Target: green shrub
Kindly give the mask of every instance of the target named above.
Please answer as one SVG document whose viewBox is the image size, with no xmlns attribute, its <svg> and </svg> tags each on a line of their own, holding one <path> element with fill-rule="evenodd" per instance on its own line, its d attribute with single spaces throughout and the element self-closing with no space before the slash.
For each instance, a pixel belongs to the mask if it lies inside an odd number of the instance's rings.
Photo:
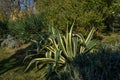
<svg viewBox="0 0 120 80">
<path fill-rule="evenodd" d="M 44 48 L 48 49 L 47 50 L 45 54 L 45 57 L 40 58 L 36 58 L 31 61 L 26 69 L 27 70 L 32 65 L 34 64 L 32 63 L 37 63 L 42 64 L 43 67 L 44 65 L 44 71 L 42 75 L 42 76 L 47 78 L 48 79 L 54 80 L 58 79 L 60 80 L 65 78 L 65 77 L 70 78 L 67 80 L 74 80 L 80 78 L 78 74 L 78 76 L 75 75 L 77 74 L 72 72 L 76 72 L 74 70 L 74 64 L 73 62 L 74 58 L 78 56 L 78 54 L 84 54 L 90 51 L 95 45 L 96 44 L 92 41 L 91 41 L 93 34 L 95 30 L 93 27 L 87 38 L 85 39 L 82 34 L 73 34 L 73 32 L 72 34 L 74 23 L 69 31 L 67 27 L 66 34 L 67 35 L 64 35 L 60 34 L 58 30 L 53 28 L 52 26 L 51 32 L 52 30 L 52 35 L 48 38 L 50 42 L 50 45 Z M 61 75 L 64 75 L 65 73 L 65 76 L 64 77 Z M 69 77 L 70 76 L 72 77 Z M 75 76 L 77 77 L 74 77 Z M 53 79 L 54 78 L 56 79 Z"/>
<path fill-rule="evenodd" d="M 28 40 L 32 39 L 36 39 L 39 37 L 37 37 L 39 34 L 43 36 L 46 36 L 46 33 L 45 33 L 47 30 L 42 21 L 43 21 L 39 15 L 34 15 L 27 17 L 21 20 L 11 21 L 9 23 L 9 30 L 11 31 L 11 35 L 14 35 L 21 38 Z"/>
<path fill-rule="evenodd" d="M 120 67 L 119 69 L 120 65 L 120 44 L 115 44 L 117 45 L 112 46 L 114 45 L 110 45 L 100 46 L 100 49 L 99 47 L 98 51 L 95 52 L 90 54 L 81 54 L 77 57 L 79 58 L 76 58 L 75 63 L 78 64 L 79 70 L 80 74 L 81 73 L 83 80 L 119 80 L 120 78 Z"/>
</svg>

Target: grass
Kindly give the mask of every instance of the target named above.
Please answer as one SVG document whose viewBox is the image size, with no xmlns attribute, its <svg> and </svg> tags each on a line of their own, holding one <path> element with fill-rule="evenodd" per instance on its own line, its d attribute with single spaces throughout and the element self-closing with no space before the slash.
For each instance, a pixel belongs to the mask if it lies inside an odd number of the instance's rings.
<svg viewBox="0 0 120 80">
<path fill-rule="evenodd" d="M 107 43 L 113 43 L 113 44 L 117 42 L 120 42 L 120 34 L 118 33 L 112 33 L 109 35 L 103 35 L 103 39 L 102 42 Z"/>
<path fill-rule="evenodd" d="M 25 54 L 26 48 L 31 44 L 26 44 L 20 47 L 21 48 L 12 49 L 4 48 L 0 48 L 0 80 L 39 80 L 39 75 L 38 75 L 39 73 L 34 71 L 30 71 L 26 73 L 24 73 L 25 67 L 26 67 L 24 63 L 23 65 L 23 59 L 25 55 L 22 54 Z"/>
<path fill-rule="evenodd" d="M 0 61 L 3 60 L 3 59 L 8 57 L 11 53 L 7 51 L 6 50 L 6 49 L 0 47 Z"/>
<path fill-rule="evenodd" d="M 5 73 L 0 76 L 0 80 L 39 80 L 39 79 L 38 76 L 39 78 L 38 73 L 34 73 L 36 72 L 32 71 L 28 73 L 24 73 L 24 69 L 21 70 L 21 67 L 18 67 L 18 68 L 11 70 L 9 70 L 9 71 Z"/>
</svg>

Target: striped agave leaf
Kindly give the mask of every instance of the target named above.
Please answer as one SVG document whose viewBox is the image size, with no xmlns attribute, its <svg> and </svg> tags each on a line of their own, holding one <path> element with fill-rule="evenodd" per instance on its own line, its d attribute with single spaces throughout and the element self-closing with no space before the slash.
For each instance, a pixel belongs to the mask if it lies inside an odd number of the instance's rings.
<svg viewBox="0 0 120 80">
<path fill-rule="evenodd" d="M 86 46 L 81 46 L 80 49 L 80 53 L 85 53 L 91 50 L 96 44 L 95 42 L 91 41 L 92 38 L 95 31 L 95 28 L 93 27 L 88 35 L 86 39 L 83 40 L 83 44 Z M 82 37 L 81 39 L 83 39 Z M 82 36 L 82 35 L 81 34 L 81 36 Z"/>
</svg>

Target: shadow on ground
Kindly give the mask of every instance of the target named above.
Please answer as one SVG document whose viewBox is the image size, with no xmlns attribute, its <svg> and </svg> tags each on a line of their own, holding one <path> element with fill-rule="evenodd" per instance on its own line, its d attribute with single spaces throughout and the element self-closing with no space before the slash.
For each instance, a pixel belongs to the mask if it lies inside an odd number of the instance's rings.
<svg viewBox="0 0 120 80">
<path fill-rule="evenodd" d="M 23 61 L 27 54 L 26 52 L 31 46 L 26 47 L 28 48 L 18 50 L 17 52 L 16 50 L 16 53 L 6 59 L 5 59 L 1 61 L 0 62 L 0 75 L 1 75 L 10 70 L 14 69 L 18 67 L 22 67 L 23 70 L 23 72 L 26 66 L 24 62 L 23 64 Z"/>
</svg>

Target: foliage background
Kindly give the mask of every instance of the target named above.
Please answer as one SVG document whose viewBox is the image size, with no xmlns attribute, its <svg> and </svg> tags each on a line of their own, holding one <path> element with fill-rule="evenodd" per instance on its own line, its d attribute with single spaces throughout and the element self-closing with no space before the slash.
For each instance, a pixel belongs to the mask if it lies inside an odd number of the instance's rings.
<svg viewBox="0 0 120 80">
<path fill-rule="evenodd" d="M 9 32 L 13 35 L 21 35 L 21 33 L 24 33 L 26 35 L 30 34 L 30 35 L 34 33 L 32 32 L 41 32 L 41 30 L 48 31 L 48 27 L 52 24 L 54 24 L 57 28 L 63 32 L 65 32 L 66 28 L 66 25 L 71 26 L 71 25 L 75 19 L 76 22 L 75 23 L 74 31 L 76 32 L 80 31 L 84 34 L 87 35 L 87 34 L 91 28 L 92 27 L 97 27 L 100 32 L 104 32 L 111 31 L 114 26 L 115 25 L 117 24 L 119 26 L 118 22 L 120 21 L 118 19 L 116 24 L 114 18 L 117 17 L 119 18 L 120 12 L 120 8 L 119 10 L 120 5 L 120 1 L 118 0 L 79 0 L 40 0 L 36 0 L 32 3 L 35 3 L 36 9 L 36 14 L 34 14 L 33 10 L 30 6 L 29 8 L 30 5 L 26 4 L 24 5 L 28 6 L 26 10 L 26 7 L 25 10 L 21 8 L 19 2 L 15 4 L 11 4 L 14 2 L 10 1 L 12 2 L 3 1 L 6 3 L 3 7 L 1 5 L 0 10 L 1 8 L 0 16 L 0 20 L 2 20 L 1 26 L 4 22 L 6 24 L 6 28 L 8 28 Z M 15 17 L 19 20 L 15 20 L 11 22 L 11 14 L 14 18 Z M 9 10 L 10 12 L 7 14 L 6 15 L 5 11 Z M 5 18 L 9 21 L 8 22 L 4 21 L 4 17 Z M 14 5 L 14 6 L 7 5 L 7 3 Z M 15 5 L 17 5 L 17 6 L 15 9 Z M 19 16 L 22 15 L 21 17 L 16 17 Z M 0 26 L 1 30 L 2 28 L 2 26 L 1 28 Z M 23 0 L 26 1 L 28 0 Z M 4 35 L 3 33 L 2 35 Z M 9 6 L 11 7 L 8 7 Z M 2 9 L 3 8 L 5 9 Z M 24 19 L 21 19 L 22 18 Z"/>
</svg>

